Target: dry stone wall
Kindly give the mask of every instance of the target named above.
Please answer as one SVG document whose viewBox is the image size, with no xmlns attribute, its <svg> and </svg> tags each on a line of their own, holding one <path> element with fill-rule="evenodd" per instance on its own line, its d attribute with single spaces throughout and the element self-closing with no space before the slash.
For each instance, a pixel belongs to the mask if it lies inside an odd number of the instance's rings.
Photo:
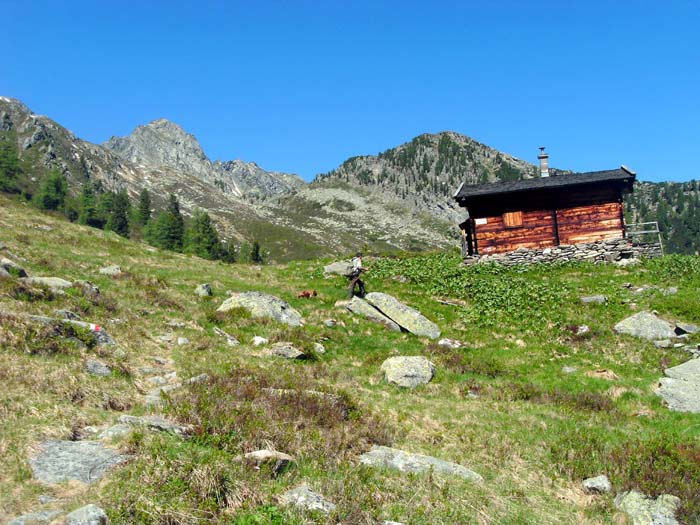
<svg viewBox="0 0 700 525">
<path fill-rule="evenodd" d="M 634 243 L 628 239 L 615 239 L 591 243 L 568 245 L 563 245 L 541 249 L 534 249 L 520 248 L 512 252 L 498 254 L 470 256 L 464 259 L 467 264 L 492 262 L 506 265 L 565 262 L 570 261 L 586 261 L 598 263 L 603 262 L 614 262 L 644 258 L 660 257 L 662 253 L 661 245 L 657 243 Z"/>
</svg>

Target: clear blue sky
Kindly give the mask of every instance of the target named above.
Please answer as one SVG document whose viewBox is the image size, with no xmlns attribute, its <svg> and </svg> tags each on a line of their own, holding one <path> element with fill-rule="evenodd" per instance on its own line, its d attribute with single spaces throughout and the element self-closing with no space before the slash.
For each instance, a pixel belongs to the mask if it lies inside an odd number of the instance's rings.
<svg viewBox="0 0 700 525">
<path fill-rule="evenodd" d="M 48 115 L 84 139 L 99 143 L 159 117 L 174 120 L 196 136 L 211 159 L 251 159 L 265 168 L 298 173 L 307 179 L 335 167 L 349 156 L 377 153 L 425 132 L 453 130 L 535 163 L 538 145 L 547 145 L 553 166 L 580 171 L 612 168 L 626 163 L 645 181 L 700 179 L 697 157 L 700 152 L 700 2 L 693 0 L 648 1 L 634 0 L 529 2 L 525 1 L 343 1 L 141 2 L 0 0 L 4 50 L 0 78 L 0 95 L 18 97 L 38 113 Z"/>
</svg>

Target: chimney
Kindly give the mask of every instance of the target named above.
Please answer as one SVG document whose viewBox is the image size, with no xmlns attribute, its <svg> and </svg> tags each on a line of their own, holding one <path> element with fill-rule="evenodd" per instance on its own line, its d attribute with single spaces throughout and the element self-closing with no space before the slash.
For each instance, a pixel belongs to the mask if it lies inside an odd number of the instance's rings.
<svg viewBox="0 0 700 525">
<path fill-rule="evenodd" d="M 540 177 L 549 177 L 548 161 L 549 155 L 544 152 L 545 147 L 539 147 L 540 153 L 538 157 L 540 164 Z"/>
</svg>

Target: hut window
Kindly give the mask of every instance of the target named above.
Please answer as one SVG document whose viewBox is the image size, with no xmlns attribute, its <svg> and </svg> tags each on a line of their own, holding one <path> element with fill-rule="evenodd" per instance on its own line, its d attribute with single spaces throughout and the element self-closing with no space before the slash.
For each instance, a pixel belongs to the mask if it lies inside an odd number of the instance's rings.
<svg viewBox="0 0 700 525">
<path fill-rule="evenodd" d="M 517 228 L 523 226 L 522 211 L 515 211 L 511 212 L 507 212 L 503 214 L 503 220 L 505 228 Z"/>
</svg>

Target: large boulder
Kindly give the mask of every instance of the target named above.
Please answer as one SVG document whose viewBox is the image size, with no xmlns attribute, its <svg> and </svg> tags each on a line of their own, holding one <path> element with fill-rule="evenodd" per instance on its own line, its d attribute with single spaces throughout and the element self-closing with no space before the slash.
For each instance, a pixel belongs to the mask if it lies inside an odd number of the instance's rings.
<svg viewBox="0 0 700 525">
<path fill-rule="evenodd" d="M 470 481 L 480 482 L 484 480 L 479 474 L 461 465 L 443 460 L 430 456 L 406 452 L 398 449 L 381 446 L 373 446 L 371 450 L 360 457 L 360 462 L 365 465 L 382 468 L 388 468 L 397 470 L 406 473 L 417 473 L 426 472 L 432 470 L 440 473 L 457 476 Z"/>
<path fill-rule="evenodd" d="M 398 356 L 389 358 L 382 363 L 381 369 L 384 374 L 387 381 L 402 387 L 414 388 L 422 384 L 426 384 L 431 381 L 435 373 L 435 365 L 423 356 Z"/>
<path fill-rule="evenodd" d="M 216 311 L 225 312 L 234 308 L 243 308 L 249 311 L 253 317 L 259 318 L 264 317 L 271 318 L 285 324 L 292 326 L 300 326 L 303 322 L 301 315 L 286 302 L 274 296 L 265 293 L 257 292 L 243 292 L 234 294 L 224 302 Z"/>
<path fill-rule="evenodd" d="M 679 525 L 675 517 L 675 513 L 680 504 L 680 499 L 676 496 L 665 494 L 659 496 L 655 499 L 633 490 L 619 494 L 614 501 L 616 507 L 629 515 L 632 525 Z"/>
<path fill-rule="evenodd" d="M 353 266 L 351 261 L 337 261 L 324 266 L 324 276 L 337 275 L 348 277 L 352 274 L 353 270 Z"/>
<path fill-rule="evenodd" d="M 42 482 L 49 484 L 56 484 L 74 480 L 89 484 L 99 480 L 109 469 L 126 461 L 128 456 L 123 455 L 97 441 L 77 441 L 47 440 L 39 445 L 39 451 L 29 462 L 35 478 Z"/>
<path fill-rule="evenodd" d="M 675 338 L 675 333 L 673 325 L 650 312 L 642 311 L 627 318 L 621 321 L 614 326 L 614 330 L 620 334 L 630 335 L 653 341 Z"/>
<path fill-rule="evenodd" d="M 373 292 L 365 295 L 365 300 L 404 329 L 416 335 L 428 337 L 432 339 L 436 339 L 440 337 L 440 330 L 436 324 L 426 318 L 418 311 L 402 303 L 392 296 L 384 293 L 377 292 Z"/>
<path fill-rule="evenodd" d="M 395 331 L 400 331 L 401 327 L 396 323 L 384 315 L 371 305 L 364 300 L 354 296 L 345 306 L 346 309 L 354 314 L 362 316 L 374 322 L 380 323 L 390 330 Z"/>
<path fill-rule="evenodd" d="M 656 393 L 663 398 L 671 410 L 682 412 L 700 413 L 700 359 L 695 358 L 675 367 L 664 370 L 665 377 L 659 380 L 659 388 Z"/>
</svg>

